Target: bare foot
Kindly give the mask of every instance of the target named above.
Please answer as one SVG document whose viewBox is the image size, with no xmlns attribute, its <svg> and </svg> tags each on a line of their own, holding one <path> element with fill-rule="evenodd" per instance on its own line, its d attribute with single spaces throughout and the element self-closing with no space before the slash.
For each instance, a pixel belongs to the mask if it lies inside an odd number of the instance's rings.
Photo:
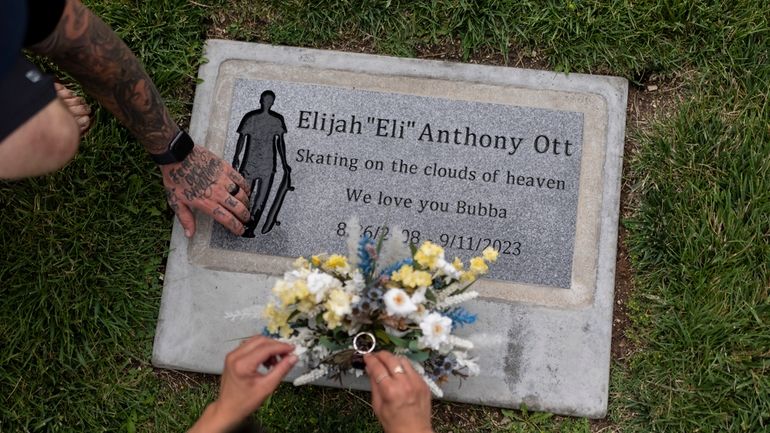
<svg viewBox="0 0 770 433">
<path fill-rule="evenodd" d="M 83 98 L 78 96 L 62 84 L 55 82 L 54 84 L 57 95 L 59 97 L 75 119 L 80 129 L 80 137 L 84 136 L 91 126 L 91 117 L 90 119 L 91 110 L 90 106 L 88 106 Z"/>
</svg>

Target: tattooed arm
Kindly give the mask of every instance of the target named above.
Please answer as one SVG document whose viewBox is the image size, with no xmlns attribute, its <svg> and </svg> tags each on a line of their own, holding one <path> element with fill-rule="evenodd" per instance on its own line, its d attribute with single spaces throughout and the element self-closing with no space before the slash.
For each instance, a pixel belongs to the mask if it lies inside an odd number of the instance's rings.
<svg viewBox="0 0 770 433">
<path fill-rule="evenodd" d="M 163 153 L 179 131 L 164 104 L 156 88 L 136 57 L 108 26 L 77 0 L 68 0 L 63 13 L 54 33 L 31 49 L 50 58 L 79 81 L 85 90 L 109 110 L 131 131 L 150 153 Z M 243 222 L 249 221 L 248 200 L 248 188 L 242 177 L 226 163 L 202 147 L 196 146 L 183 162 L 160 166 L 169 204 L 176 213 L 188 237 L 194 233 L 195 223 L 191 208 L 202 210 L 236 234 L 244 232 Z M 236 184 L 240 189 L 234 200 L 228 191 L 234 191 Z"/>
</svg>

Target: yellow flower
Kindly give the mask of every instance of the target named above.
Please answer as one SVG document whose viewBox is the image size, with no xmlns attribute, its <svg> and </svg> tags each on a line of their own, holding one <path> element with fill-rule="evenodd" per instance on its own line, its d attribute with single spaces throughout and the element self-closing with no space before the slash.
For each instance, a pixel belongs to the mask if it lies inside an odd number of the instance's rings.
<svg viewBox="0 0 770 433">
<path fill-rule="evenodd" d="M 483 258 L 481 257 L 473 257 L 470 262 L 470 270 L 477 274 L 483 274 L 488 271 L 488 267 Z"/>
<path fill-rule="evenodd" d="M 324 267 L 331 270 L 334 270 L 347 267 L 348 265 L 346 257 L 337 254 L 333 254 L 328 258 L 324 264 Z"/>
<path fill-rule="evenodd" d="M 293 268 L 299 270 L 304 269 L 308 269 L 309 267 L 309 263 L 307 259 L 303 257 L 298 257 L 293 263 Z"/>
<path fill-rule="evenodd" d="M 429 241 L 425 241 L 419 248 L 414 257 L 415 261 L 425 268 L 431 269 L 435 269 L 438 259 L 443 258 L 444 252 L 443 248 Z"/>
<path fill-rule="evenodd" d="M 430 273 L 423 271 L 415 271 L 413 267 L 409 265 L 403 265 L 399 270 L 391 275 L 391 280 L 395 282 L 401 282 L 404 287 L 414 289 L 418 287 L 426 287 L 432 284 L 432 279 Z"/>
<path fill-rule="evenodd" d="M 458 271 L 460 271 L 462 270 L 464 265 L 459 257 L 455 257 L 455 258 L 452 264 L 454 268 Z"/>
<path fill-rule="evenodd" d="M 315 255 L 311 257 L 311 261 L 312 265 L 317 267 L 320 266 L 321 262 L 321 257 L 317 255 Z"/>
<path fill-rule="evenodd" d="M 328 310 L 322 316 L 326 323 L 329 329 L 333 329 L 341 325 L 341 317 L 337 315 L 332 311 Z"/>
<path fill-rule="evenodd" d="M 487 247 L 482 253 L 484 259 L 490 262 L 495 262 L 497 259 L 499 254 L 497 250 L 491 247 Z"/>
<path fill-rule="evenodd" d="M 301 300 L 296 306 L 297 310 L 301 312 L 302 313 L 307 313 L 313 309 L 316 305 L 314 301 L 314 299 L 309 298 Z"/>
<path fill-rule="evenodd" d="M 291 285 L 282 280 L 278 280 L 273 288 L 273 292 L 281 301 L 284 308 L 297 302 L 303 299 L 308 298 L 310 294 L 306 282 L 303 280 L 297 280 Z"/>
<path fill-rule="evenodd" d="M 474 272 L 470 271 L 466 272 L 461 273 L 459 281 L 463 283 L 471 283 L 475 281 L 477 276 Z"/>
<path fill-rule="evenodd" d="M 272 290 L 275 295 L 280 299 L 284 307 L 292 303 L 293 296 L 291 294 L 291 286 L 283 280 L 278 280 L 274 286 Z"/>
<path fill-rule="evenodd" d="M 277 308 L 275 304 L 271 303 L 266 306 L 264 313 L 264 317 L 268 319 L 267 330 L 272 334 L 279 333 L 282 337 L 286 338 L 292 333 L 292 329 L 288 324 L 288 320 L 290 315 L 290 311 Z"/>
<path fill-rule="evenodd" d="M 334 289 L 329 294 L 328 299 L 325 305 L 326 309 L 333 312 L 336 315 L 341 317 L 352 312 L 351 303 L 352 297 L 347 293 L 339 289 Z"/>
<path fill-rule="evenodd" d="M 297 300 L 301 300 L 310 298 L 310 293 L 307 284 L 306 280 L 296 280 L 293 285 L 295 293 Z"/>
<path fill-rule="evenodd" d="M 415 288 L 420 287 L 427 287 L 432 284 L 432 280 L 431 276 L 428 272 L 422 271 L 416 271 L 412 274 L 413 278 L 412 283 Z"/>
</svg>

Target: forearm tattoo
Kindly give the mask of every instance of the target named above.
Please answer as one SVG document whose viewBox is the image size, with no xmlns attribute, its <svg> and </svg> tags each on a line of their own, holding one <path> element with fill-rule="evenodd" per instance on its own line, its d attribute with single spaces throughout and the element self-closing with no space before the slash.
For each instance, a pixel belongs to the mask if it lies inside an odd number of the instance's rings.
<svg viewBox="0 0 770 433">
<path fill-rule="evenodd" d="M 139 140 L 150 153 L 161 153 L 167 150 L 168 144 L 178 131 L 156 88 L 138 60 L 130 50 L 110 28 L 77 0 L 68 0 L 61 19 L 55 30 L 48 38 L 30 49 L 50 58 L 79 81 L 85 90 L 115 115 Z"/>
</svg>

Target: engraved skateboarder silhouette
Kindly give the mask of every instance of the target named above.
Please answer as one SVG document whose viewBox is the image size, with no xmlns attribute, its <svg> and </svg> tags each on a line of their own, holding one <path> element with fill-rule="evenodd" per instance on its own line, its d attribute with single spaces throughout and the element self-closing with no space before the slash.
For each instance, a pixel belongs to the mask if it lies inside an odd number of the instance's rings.
<svg viewBox="0 0 770 433">
<path fill-rule="evenodd" d="M 251 219 L 246 225 L 246 230 L 242 236 L 249 238 L 255 237 L 254 233 L 269 197 L 276 170 L 276 154 L 280 157 L 283 170 L 283 176 L 261 232 L 263 234 L 270 232 L 275 225 L 281 225 L 277 218 L 287 192 L 294 190 L 290 178 L 291 169 L 287 162 L 285 144 L 283 137 L 287 131 L 283 117 L 270 109 L 275 101 L 275 94 L 268 89 L 260 95 L 260 108 L 245 114 L 237 130 L 239 136 L 232 165 L 245 179 L 252 189 Z"/>
</svg>

